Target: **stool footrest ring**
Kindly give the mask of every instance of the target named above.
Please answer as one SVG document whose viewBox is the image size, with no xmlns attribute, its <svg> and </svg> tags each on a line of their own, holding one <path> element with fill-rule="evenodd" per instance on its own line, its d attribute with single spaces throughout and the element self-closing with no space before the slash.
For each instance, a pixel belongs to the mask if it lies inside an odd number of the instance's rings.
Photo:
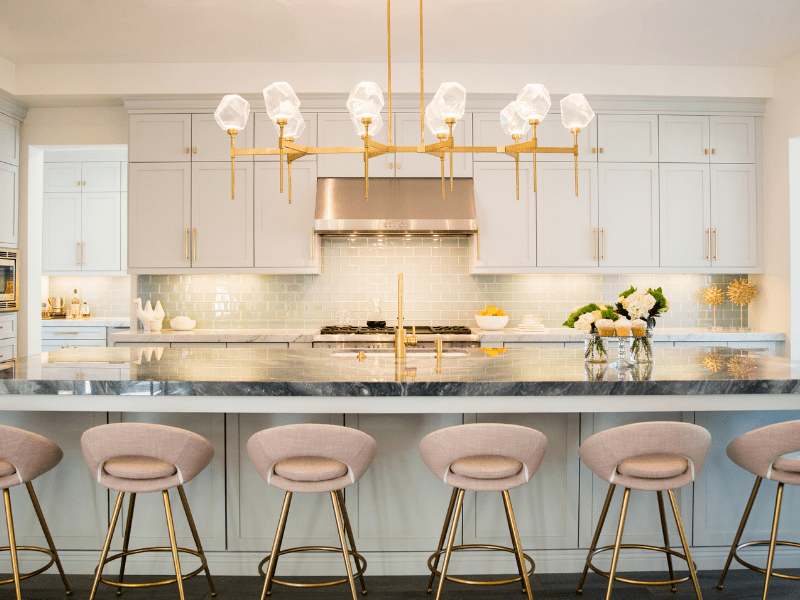
<svg viewBox="0 0 800 600">
<path fill-rule="evenodd" d="M 521 581 L 520 577 L 498 581 L 483 581 L 471 580 L 448 575 L 444 578 L 449 581 L 471 585 L 489 586 L 492 585 L 503 585 Z M 491 550 L 507 552 L 516 555 L 515 549 L 494 545 L 469 544 L 467 545 L 452 546 L 452 552 L 463 550 Z M 442 572 L 433 568 L 433 563 L 436 558 L 446 552 L 446 550 L 441 550 L 429 556 L 428 563 L 428 567 L 431 572 L 440 577 Z M 526 574 L 530 577 L 535 569 L 535 563 L 531 557 L 523 553 L 523 557 L 531 565 Z"/>
<path fill-rule="evenodd" d="M 631 584 L 652 586 L 663 585 L 673 585 L 691 580 L 689 576 L 675 579 L 651 581 L 645 580 L 636 580 L 620 577 L 615 574 L 614 581 Z M 634 549 L 654 551 L 674 556 L 688 563 L 685 554 L 669 549 L 647 545 L 635 544 L 621 544 L 619 549 Z M 597 549 L 586 558 L 586 564 L 595 573 L 609 579 L 609 572 L 602 571 L 591 562 L 592 558 L 599 553 L 614 550 L 614 546 L 606 546 Z M 696 564 L 693 562 L 695 572 L 697 569 Z"/>
<path fill-rule="evenodd" d="M 118 588 L 140 588 L 153 587 L 171 584 L 177 582 L 177 578 L 154 582 L 138 583 L 129 583 L 109 580 L 101 577 L 99 582 Z M 148 552 L 172 552 L 172 547 L 148 547 L 121 552 L 106 558 L 102 565 L 104 566 L 114 560 L 127 556 Z M 183 548 L 177 548 L 178 552 L 192 554 L 201 560 L 201 565 L 193 571 L 187 574 L 182 574 L 181 580 L 186 580 L 198 574 L 207 567 L 207 559 L 199 552 L 194 550 Z"/>
<path fill-rule="evenodd" d="M 347 577 L 335 580 L 316 583 L 299 583 L 280 580 L 273 576 L 271 581 L 276 584 L 290 587 L 307 588 L 314 588 L 332 586 L 350 582 Z M 342 555 L 342 548 L 318 546 L 310 546 L 308 547 L 299 547 L 282 550 L 277 553 L 278 557 L 288 554 L 299 552 L 333 552 Z M 367 565 L 366 559 L 360 554 L 356 552 L 348 550 L 348 554 L 356 561 L 356 571 L 352 573 L 354 578 L 360 577 L 365 572 Z M 269 562 L 271 554 L 265 557 L 258 565 L 258 572 L 262 578 L 266 578 L 266 574 L 263 569 L 264 565 Z"/>
<path fill-rule="evenodd" d="M 742 565 L 750 569 L 763 574 L 766 574 L 766 569 L 759 567 L 748 562 L 741 558 L 738 554 L 739 550 L 746 547 L 755 546 L 769 546 L 769 540 L 758 540 L 739 544 L 734 552 L 734 558 Z M 777 572 L 772 570 L 770 574 L 772 576 L 787 579 L 796 580 L 800 580 L 800 576 L 786 574 Z M 776 546 L 787 546 L 800 548 L 800 543 L 781 541 L 776 541 Z"/>
<path fill-rule="evenodd" d="M 16 546 L 17 552 L 22 551 L 31 551 L 40 552 L 46 554 L 50 557 L 50 561 L 45 566 L 41 567 L 36 570 L 26 574 L 20 574 L 19 579 L 21 581 L 35 576 L 45 571 L 55 563 L 55 556 L 51 550 L 39 547 L 27 546 Z M 2 585 L 15 582 L 13 578 L 0 580 L 0 585 Z M 0 552 L 5 551 L 11 551 L 9 546 L 4 547 L 0 547 Z"/>
</svg>

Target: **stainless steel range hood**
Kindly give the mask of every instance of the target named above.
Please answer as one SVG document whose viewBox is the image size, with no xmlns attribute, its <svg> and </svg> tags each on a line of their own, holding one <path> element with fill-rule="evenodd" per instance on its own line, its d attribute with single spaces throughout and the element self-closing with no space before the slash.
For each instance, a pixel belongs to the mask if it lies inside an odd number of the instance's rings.
<svg viewBox="0 0 800 600">
<path fill-rule="evenodd" d="M 369 201 L 364 201 L 364 178 L 359 178 L 318 178 L 315 217 L 315 227 L 317 234 L 325 236 L 363 235 L 467 236 L 476 233 L 477 223 L 472 179 L 455 179 L 453 191 L 449 191 L 449 181 L 446 181 L 446 192 L 444 200 L 441 194 L 441 178 L 373 178 L 369 180 Z"/>
</svg>

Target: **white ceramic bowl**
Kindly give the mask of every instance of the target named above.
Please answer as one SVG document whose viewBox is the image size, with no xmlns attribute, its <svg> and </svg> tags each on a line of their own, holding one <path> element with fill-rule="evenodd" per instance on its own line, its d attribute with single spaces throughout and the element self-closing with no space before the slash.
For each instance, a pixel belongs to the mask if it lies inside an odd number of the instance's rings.
<svg viewBox="0 0 800 600">
<path fill-rule="evenodd" d="M 543 315 L 521 315 L 521 323 L 528 325 L 535 325 L 540 324 L 543 320 Z"/>
<path fill-rule="evenodd" d="M 508 324 L 509 318 L 507 315 L 503 316 L 484 316 L 476 314 L 475 317 L 478 327 L 484 330 L 501 330 Z"/>
<path fill-rule="evenodd" d="M 178 331 L 188 331 L 194 329 L 197 321 L 187 318 L 179 318 L 175 317 L 170 322 L 170 326 L 173 330 Z"/>
<path fill-rule="evenodd" d="M 161 331 L 163 324 L 163 320 L 156 317 L 149 320 L 148 326 L 148 331 Z"/>
</svg>

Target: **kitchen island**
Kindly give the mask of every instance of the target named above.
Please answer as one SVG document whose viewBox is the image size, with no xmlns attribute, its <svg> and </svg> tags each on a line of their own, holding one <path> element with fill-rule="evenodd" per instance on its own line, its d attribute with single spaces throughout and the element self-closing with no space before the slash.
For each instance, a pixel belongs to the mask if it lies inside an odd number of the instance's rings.
<svg viewBox="0 0 800 600">
<path fill-rule="evenodd" d="M 467 422 L 510 422 L 534 427 L 547 435 L 550 446 L 541 467 L 528 485 L 511 492 L 524 546 L 542 572 L 580 571 L 607 488 L 577 458 L 579 443 L 597 431 L 625 423 L 647 420 L 682 420 L 706 426 L 714 438 L 708 461 L 693 486 L 684 487 L 677 496 L 699 569 L 721 568 L 752 483 L 752 477 L 728 461 L 724 449 L 735 436 L 768 423 L 800 418 L 800 365 L 783 359 L 726 348 L 654 348 L 654 363 L 619 372 L 607 365 L 585 365 L 581 348 L 508 349 L 493 356 L 485 350 L 453 348 L 438 361 L 431 350 L 409 351 L 407 362 L 396 364 L 393 354 L 374 350 L 362 357 L 350 349 L 97 348 L 64 350 L 23 359 L 0 371 L 0 403 L 4 422 L 49 436 L 65 450 L 65 460 L 37 482 L 37 490 L 69 571 L 91 573 L 107 526 L 108 494 L 96 484 L 83 461 L 78 438 L 85 429 L 104 422 L 151 421 L 192 429 L 210 440 L 216 452 L 212 465 L 186 487 L 213 573 L 251 575 L 271 545 L 282 496 L 263 482 L 247 460 L 245 445 L 251 435 L 262 428 L 293 422 L 331 422 L 364 430 L 378 441 L 378 454 L 367 475 L 345 492 L 357 544 L 369 562 L 368 574 L 420 574 L 426 572 L 425 560 L 435 547 L 451 489 L 428 472 L 417 452 L 418 441 L 432 430 Z M 460 537 L 464 543 L 506 543 L 505 517 L 499 497 L 467 495 Z M 325 499 L 301 495 L 293 505 L 294 528 L 286 532 L 286 544 L 337 544 Z M 625 539 L 633 543 L 662 543 L 656 505 L 647 495 L 633 494 Z M 137 500 L 134 543 L 153 545 L 166 534 L 159 497 Z M 511 572 L 515 565 L 506 558 L 475 554 L 454 561 L 454 572 Z M 774 487 L 765 481 L 746 535 L 762 540 L 768 533 Z M 800 537 L 800 502 L 789 492 L 780 531 L 784 538 Z M 633 554 L 622 561 L 620 569 L 665 569 L 664 558 Z M 170 573 L 168 556 L 131 561 L 131 568 L 153 573 Z M 19 502 L 19 536 L 36 538 L 35 524 Z M 340 560 L 318 557 L 314 573 L 340 573 Z M 297 560 L 287 555 L 278 568 L 285 574 L 302 572 Z M 797 551 L 787 550 L 778 556 L 778 566 L 796 563 Z M 181 544 L 191 543 L 184 522 L 177 525 Z M 58 502 L 65 494 L 82 502 Z M 611 541 L 610 529 L 600 543 Z"/>
</svg>

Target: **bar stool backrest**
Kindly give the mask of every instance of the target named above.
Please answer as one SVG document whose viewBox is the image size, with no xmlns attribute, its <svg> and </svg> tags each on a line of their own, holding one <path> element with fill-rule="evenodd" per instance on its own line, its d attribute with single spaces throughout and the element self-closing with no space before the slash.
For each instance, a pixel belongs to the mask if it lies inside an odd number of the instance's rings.
<svg viewBox="0 0 800 600">
<path fill-rule="evenodd" d="M 656 491 L 661 490 L 676 489 L 692 482 L 704 465 L 711 442 L 710 433 L 703 427 L 689 423 L 665 421 L 636 423 L 618 427 L 598 433 L 588 439 L 580 446 L 579 455 L 582 461 L 597 475 L 608 482 L 633 489 Z M 618 465 L 624 460 L 652 454 L 665 454 L 681 456 L 687 459 L 689 464 L 687 470 L 682 474 L 664 479 L 647 479 L 623 475 L 617 472 Z"/>
<path fill-rule="evenodd" d="M 785 454 L 800 451 L 800 419 L 766 426 L 741 435 L 728 445 L 727 454 L 733 462 L 751 473 L 764 478 L 795 485 L 800 485 L 800 473 L 796 472 L 800 466 L 800 462 L 790 458 L 787 462 L 794 463 L 793 472 L 773 468 L 777 460 Z"/>
<path fill-rule="evenodd" d="M 63 453 L 57 444 L 40 435 L 10 426 L 0 425 L 0 459 L 4 460 L 14 466 L 16 472 L 0 478 L 0 489 L 6 489 L 10 487 L 31 481 L 55 467 L 63 457 Z"/>
<path fill-rule="evenodd" d="M 104 463 L 111 458 L 126 456 L 148 457 L 168 462 L 176 467 L 177 473 L 165 479 L 162 484 L 152 490 L 143 488 L 139 491 L 149 491 L 165 489 L 186 483 L 191 480 L 207 467 L 214 455 L 213 447 L 204 437 L 189 431 L 164 425 L 144 423 L 119 423 L 98 426 L 85 431 L 81 438 L 82 449 L 88 465 L 98 482 L 112 489 L 119 489 L 112 485 L 116 478 L 102 471 Z"/>
</svg>

